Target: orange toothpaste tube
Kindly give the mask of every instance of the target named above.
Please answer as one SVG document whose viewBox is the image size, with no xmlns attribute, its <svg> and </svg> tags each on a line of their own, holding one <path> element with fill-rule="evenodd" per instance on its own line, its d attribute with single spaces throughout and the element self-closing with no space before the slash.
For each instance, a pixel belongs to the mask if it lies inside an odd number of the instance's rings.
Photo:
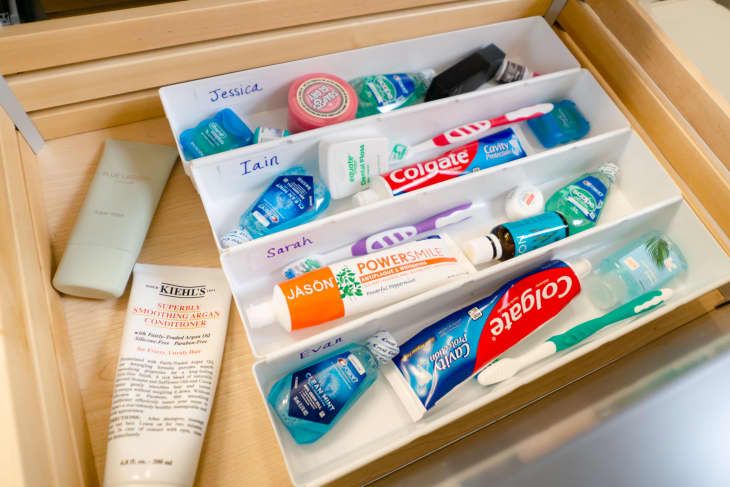
<svg viewBox="0 0 730 487">
<path fill-rule="evenodd" d="M 254 328 L 264 327 L 277 322 L 289 332 L 360 314 L 392 304 L 474 271 L 473 267 L 447 235 L 435 235 L 430 237 L 373 253 L 345 260 L 277 284 L 274 288 L 271 300 L 250 306 L 246 311 L 249 325 Z"/>
</svg>

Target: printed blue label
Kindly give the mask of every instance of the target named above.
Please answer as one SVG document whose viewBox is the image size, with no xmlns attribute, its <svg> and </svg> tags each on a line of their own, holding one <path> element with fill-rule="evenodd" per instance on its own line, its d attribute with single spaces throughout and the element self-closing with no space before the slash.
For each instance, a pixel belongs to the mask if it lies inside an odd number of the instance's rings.
<svg viewBox="0 0 730 487">
<path fill-rule="evenodd" d="M 293 373 L 289 399 L 289 416 L 301 419 L 324 424 L 330 424 L 359 388 L 366 376 L 366 372 L 362 364 L 355 355 L 349 352 L 344 352 L 333 356 Z"/>
<path fill-rule="evenodd" d="M 512 222 L 502 224 L 511 234 L 515 244 L 515 256 L 521 255 L 567 237 L 567 226 L 558 213 L 554 212 L 549 212 Z"/>
<path fill-rule="evenodd" d="M 405 101 L 415 90 L 415 85 L 413 80 L 408 74 L 386 74 L 371 77 L 365 84 L 367 88 L 375 99 L 380 112 L 388 112 Z"/>
<path fill-rule="evenodd" d="M 252 216 L 263 226 L 269 229 L 273 229 L 285 222 L 292 220 L 313 208 L 314 204 L 314 177 L 309 175 L 287 175 L 277 177 L 269 187 L 262 195 L 251 211 Z"/>
<path fill-rule="evenodd" d="M 484 169 L 506 163 L 527 156 L 515 132 L 510 128 L 494 133 L 479 139 L 478 149 L 472 161 L 465 172 L 470 172 L 475 170 Z"/>
<path fill-rule="evenodd" d="M 578 210 L 587 219 L 595 223 L 605 202 L 607 191 L 606 185 L 597 178 L 589 175 L 568 186 L 568 193 L 565 199 Z"/>
</svg>

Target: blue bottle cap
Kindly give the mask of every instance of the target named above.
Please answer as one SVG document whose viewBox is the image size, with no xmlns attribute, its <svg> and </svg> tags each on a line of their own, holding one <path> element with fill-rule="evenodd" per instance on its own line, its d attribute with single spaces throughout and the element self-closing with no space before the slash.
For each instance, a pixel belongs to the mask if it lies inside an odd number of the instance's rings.
<svg viewBox="0 0 730 487">
<path fill-rule="evenodd" d="M 546 114 L 536 118 L 527 121 L 528 125 L 540 142 L 546 148 L 550 148 L 580 139 L 587 135 L 590 130 L 590 124 L 579 110 L 573 101 L 565 99 L 554 103 L 554 109 Z"/>
</svg>

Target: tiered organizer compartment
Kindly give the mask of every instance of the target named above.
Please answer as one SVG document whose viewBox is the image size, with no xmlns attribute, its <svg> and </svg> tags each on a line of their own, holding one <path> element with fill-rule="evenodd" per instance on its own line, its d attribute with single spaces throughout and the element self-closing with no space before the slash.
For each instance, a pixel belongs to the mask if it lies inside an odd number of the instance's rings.
<svg viewBox="0 0 730 487">
<path fill-rule="evenodd" d="M 412 70 L 448 64 L 473 49 L 491 41 L 544 75 L 530 80 L 504 85 L 300 134 L 288 138 L 196 160 L 188 166 L 217 240 L 235 225 L 240 214 L 277 173 L 296 164 L 317 171 L 317 144 L 321 138 L 347 138 L 380 135 L 411 144 L 456 125 L 542 102 L 565 98 L 573 99 L 592 124 L 590 133 L 580 141 L 545 151 L 525 127 L 517 127 L 528 148 L 528 157 L 405 195 L 355 209 L 347 199 L 333 202 L 325 215 L 312 222 L 222 251 L 221 261 L 239 310 L 270 297 L 272 286 L 281 279 L 281 268 L 299 258 L 327 251 L 386 228 L 411 223 L 467 201 L 483 203 L 483 212 L 467 221 L 443 230 L 460 243 L 506 220 L 503 205 L 505 193 L 520 182 L 530 181 L 548 194 L 575 177 L 606 162 L 614 162 L 622 169 L 617 184 L 613 187 L 599 224 L 594 228 L 506 262 L 480 266 L 475 273 L 382 309 L 290 334 L 275 326 L 253 330 L 242 317 L 253 353 L 259 358 L 253 372 L 264 397 L 275 380 L 293 369 L 349 343 L 361 341 L 378 329 L 388 329 L 400 342 L 445 315 L 494 291 L 499 285 L 552 258 L 568 259 L 582 255 L 601 256 L 652 229 L 663 232 L 679 244 L 690 266 L 685 278 L 673 285 L 677 294 L 668 304 L 640 318 L 609 327 L 581 346 L 532 367 L 497 387 L 483 388 L 471 380 L 442 402 L 421 421 L 413 424 L 386 381 L 381 378 L 327 436 L 311 446 L 296 445 L 267 408 L 293 482 L 300 484 L 318 484 L 333 480 L 493 401 L 507 393 L 725 283 L 730 272 L 730 261 L 682 198 L 681 193 L 643 142 L 632 132 L 626 119 L 587 71 L 575 69 L 576 63 L 541 19 L 527 19 L 311 59 L 164 88 L 161 93 L 174 134 L 221 108 L 200 101 L 210 86 L 262 79 L 269 97 L 243 99 L 237 106 L 248 122 L 283 126 L 286 85 L 295 76 L 313 71 L 331 71 L 349 78 L 367 73 Z M 579 296 L 567 309 L 507 353 L 514 354 L 599 313 L 584 296 Z M 276 165 L 244 175 L 241 162 L 274 160 Z M 312 242 L 292 249 L 293 243 Z M 276 249 L 290 248 L 280 255 Z"/>
<path fill-rule="evenodd" d="M 591 121 L 591 131 L 586 139 L 550 150 L 540 149 L 536 140 L 530 143 L 532 155 L 512 162 L 458 178 L 417 192 L 382 201 L 360 208 L 352 208 L 349 199 L 336 201 L 324 216 L 312 222 L 237 246 L 224 252 L 221 261 L 241 312 L 251 304 L 270 298 L 272 286 L 282 279 L 281 269 L 294 260 L 330 250 L 386 228 L 412 223 L 444 210 L 469 201 L 484 203 L 484 209 L 479 215 L 446 231 L 460 241 L 482 234 L 506 219 L 503 209 L 504 194 L 524 180 L 540 185 L 548 193 L 569 180 L 608 161 L 618 162 L 623 172 L 611 196 L 596 232 L 632 214 L 680 198 L 679 192 L 660 167 L 639 163 L 653 160 L 647 149 L 636 139 L 630 146 L 633 154 L 623 157 L 622 151 L 630 139 L 629 124 L 586 71 L 573 71 L 550 78 L 536 79 L 527 83 L 510 85 L 424 106 L 419 110 L 396 112 L 381 121 L 364 119 L 361 124 L 376 128 L 391 123 L 391 133 L 400 134 L 398 127 L 402 127 L 414 137 L 435 133 L 480 117 L 495 115 L 530 104 L 553 99 L 572 98 Z M 235 161 L 193 163 L 193 175 L 215 234 L 221 235 L 234 226 L 241 211 L 260 193 L 271 177 L 287 167 L 300 163 L 316 172 L 317 141 L 307 140 L 280 146 L 275 154 L 281 164 L 258 176 L 261 182 L 254 187 L 243 187 L 249 175 L 240 178 Z M 249 341 L 255 354 L 261 356 L 286 352 L 286 347 L 305 340 L 313 345 L 327 339 L 342 330 L 368 319 L 368 315 L 348 318 L 292 334 L 276 326 L 253 330 L 247 327 Z M 638 182 L 649 174 L 658 182 L 648 191 Z M 279 254 L 277 250 L 304 241 L 313 243 Z M 362 128 L 343 127 L 337 136 L 346 137 Z M 259 155 L 273 150 L 261 149 L 254 157 L 273 157 Z M 418 300 L 427 299 L 428 293 L 412 298 Z M 529 136 L 529 129 L 525 127 L 520 132 Z"/>
<path fill-rule="evenodd" d="M 285 63 L 173 85 L 160 89 L 160 96 L 173 133 L 177 142 L 182 131 L 193 126 L 223 108 L 230 107 L 237 111 L 252 128 L 260 125 L 285 128 L 287 120 L 287 94 L 290 81 L 299 76 L 314 72 L 330 72 L 347 80 L 376 73 L 412 72 L 428 69 L 442 70 L 458 61 L 467 54 L 489 43 L 494 43 L 516 61 L 522 63 L 544 76 L 579 68 L 578 63 L 541 17 L 530 17 L 521 19 L 396 42 Z M 336 132 L 347 123 L 335 127 L 327 127 L 294 135 L 287 139 L 287 143 L 303 140 L 317 140 L 325 134 Z M 242 160 L 254 148 L 250 146 L 196 160 Z M 228 90 L 242 87 L 244 95 L 222 98 L 214 90 Z M 177 144 L 187 173 L 190 165 Z M 271 149 L 284 141 L 272 141 L 265 145 Z M 490 82 L 486 88 L 495 86 Z"/>
</svg>

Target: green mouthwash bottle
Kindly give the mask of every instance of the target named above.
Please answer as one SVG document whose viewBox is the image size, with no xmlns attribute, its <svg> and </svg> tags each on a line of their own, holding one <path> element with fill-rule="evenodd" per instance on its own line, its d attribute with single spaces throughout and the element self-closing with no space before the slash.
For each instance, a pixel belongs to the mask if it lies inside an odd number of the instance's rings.
<svg viewBox="0 0 730 487">
<path fill-rule="evenodd" d="M 604 206 L 610 186 L 614 183 L 620 169 L 614 164 L 608 163 L 603 165 L 596 171 L 582 176 L 554 193 L 547 201 L 545 207 L 545 212 L 558 212 L 567 222 L 569 235 L 573 235 L 593 227 L 596 223 Z"/>
<path fill-rule="evenodd" d="M 584 175 L 555 192 L 548 200 L 545 206 L 545 212 L 528 218 L 507 222 L 497 226 L 488 234 L 465 242 L 463 248 L 466 255 L 475 266 L 494 260 L 504 261 L 519 256 L 595 226 L 603 208 L 610 187 L 614 182 L 619 169 L 615 164 L 606 163 L 595 172 Z"/>
<path fill-rule="evenodd" d="M 365 345 L 353 344 L 340 349 L 309 365 L 284 376 L 274 384 L 268 395 L 267 400 L 296 442 L 300 444 L 313 443 L 329 431 L 376 380 L 380 366 L 389 361 L 398 354 L 399 348 L 394 338 L 387 331 L 379 331 L 367 340 Z"/>
<path fill-rule="evenodd" d="M 652 232 L 642 236 L 601 261 L 596 270 L 585 279 L 584 286 L 587 294 L 592 303 L 600 309 L 610 309 L 637 297 L 646 292 L 660 288 L 687 270 L 687 262 L 679 247 L 667 237 L 657 232 Z"/>
<path fill-rule="evenodd" d="M 423 102 L 425 94 L 434 75 L 434 70 L 426 70 L 415 73 L 398 73 L 367 76 L 354 79 L 350 83 L 358 95 L 358 108 L 356 116 L 358 118 L 376 114 L 389 112 L 404 107 Z"/>
</svg>

